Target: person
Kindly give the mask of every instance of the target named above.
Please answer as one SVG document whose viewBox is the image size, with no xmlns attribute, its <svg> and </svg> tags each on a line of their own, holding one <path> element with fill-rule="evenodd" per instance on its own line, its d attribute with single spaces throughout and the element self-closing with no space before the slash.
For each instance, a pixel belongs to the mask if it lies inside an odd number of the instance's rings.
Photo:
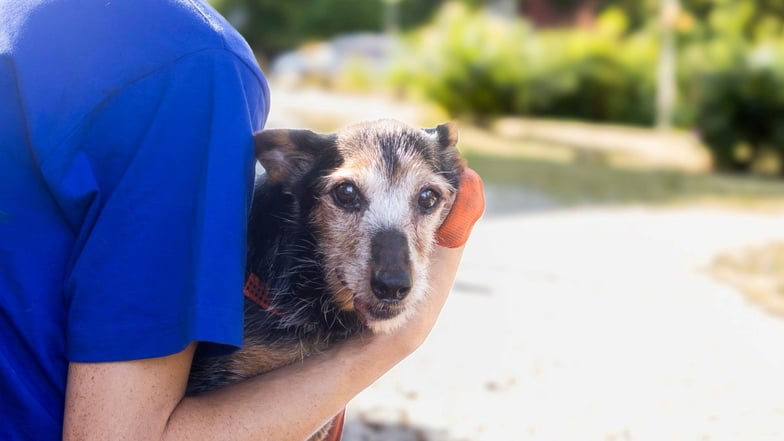
<svg viewBox="0 0 784 441">
<path fill-rule="evenodd" d="M 483 202 L 467 201 L 467 219 L 458 216 L 443 229 L 453 242 L 436 248 L 430 277 L 434 292 L 417 316 L 395 333 L 355 338 L 301 362 L 201 396 L 183 395 L 195 347 L 213 354 L 227 353 L 242 344 L 242 297 L 242 293 L 246 227 L 254 170 L 252 134 L 263 127 L 270 105 L 268 84 L 243 38 L 203 0 L 110 0 L 85 2 L 74 0 L 0 0 L 0 327 L 0 440 L 243 439 L 302 440 L 341 411 L 350 399 L 419 347 L 432 329 L 453 282 L 467 235 Z"/>
</svg>

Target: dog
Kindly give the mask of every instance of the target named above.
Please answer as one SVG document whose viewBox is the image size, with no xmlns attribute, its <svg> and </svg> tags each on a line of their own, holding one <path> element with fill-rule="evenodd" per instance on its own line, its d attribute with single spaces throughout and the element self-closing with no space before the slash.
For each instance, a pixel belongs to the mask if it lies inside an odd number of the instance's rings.
<svg viewBox="0 0 784 441">
<path fill-rule="evenodd" d="M 376 333 L 389 332 L 404 324 L 427 294 L 429 258 L 433 250 L 436 232 L 451 208 L 465 164 L 457 149 L 457 125 L 448 122 L 431 129 L 414 128 L 393 119 L 354 124 L 332 134 L 318 134 L 308 130 L 271 129 L 258 132 L 254 137 L 257 158 L 266 172 L 257 177 L 248 223 L 243 348 L 230 355 L 195 359 L 187 386 L 189 395 L 204 393 L 295 362 L 365 330 Z M 321 440 L 330 427 L 325 427 L 310 439 Z"/>
</svg>

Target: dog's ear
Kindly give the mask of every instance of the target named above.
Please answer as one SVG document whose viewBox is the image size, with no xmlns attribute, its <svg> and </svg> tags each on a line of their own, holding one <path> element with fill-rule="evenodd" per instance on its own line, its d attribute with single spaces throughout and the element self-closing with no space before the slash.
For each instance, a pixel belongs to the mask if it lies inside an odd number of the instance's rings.
<svg viewBox="0 0 784 441">
<path fill-rule="evenodd" d="M 455 189 L 459 186 L 460 178 L 462 172 L 466 165 L 465 161 L 461 156 L 457 147 L 458 137 L 458 131 L 457 124 L 452 122 L 448 122 L 431 129 L 423 129 L 435 142 L 440 149 L 437 168 L 437 171 L 445 177 Z"/>
<path fill-rule="evenodd" d="M 335 135 L 320 135 L 309 130 L 287 129 L 269 129 L 258 132 L 254 135 L 256 157 L 267 172 L 268 180 L 275 182 L 281 182 L 288 178 L 302 175 L 311 169 L 315 164 L 319 155 L 323 155 L 324 151 L 334 145 Z"/>
<path fill-rule="evenodd" d="M 455 148 L 458 141 L 458 131 L 457 124 L 448 121 L 447 123 L 441 124 L 434 128 L 430 129 L 424 129 L 424 131 L 437 141 L 438 144 L 442 149 Z"/>
</svg>

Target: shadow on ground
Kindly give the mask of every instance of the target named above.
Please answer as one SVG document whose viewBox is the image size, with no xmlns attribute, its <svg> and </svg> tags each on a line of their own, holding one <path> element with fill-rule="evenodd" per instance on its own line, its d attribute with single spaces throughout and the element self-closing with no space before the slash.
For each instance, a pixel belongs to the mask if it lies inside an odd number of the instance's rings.
<svg viewBox="0 0 784 441">
<path fill-rule="evenodd" d="M 380 423 L 353 419 L 346 422 L 344 429 L 342 441 L 459 441 L 454 438 L 450 438 L 446 432 L 400 424 Z"/>
</svg>

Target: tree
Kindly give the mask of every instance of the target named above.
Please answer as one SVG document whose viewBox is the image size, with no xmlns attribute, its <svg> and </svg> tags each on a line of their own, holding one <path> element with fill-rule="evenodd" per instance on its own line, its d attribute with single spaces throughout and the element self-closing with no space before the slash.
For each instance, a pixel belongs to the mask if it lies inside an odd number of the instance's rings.
<svg viewBox="0 0 784 441">
<path fill-rule="evenodd" d="M 311 40 L 330 38 L 341 33 L 364 31 L 382 32 L 384 25 L 384 0 L 209 0 L 213 5 L 237 27 L 255 50 L 268 57 L 272 57 L 283 51 L 291 49 Z M 443 0 L 400 0 L 398 8 L 399 22 L 403 30 L 423 23 L 430 19 L 436 8 L 441 4 Z"/>
</svg>

